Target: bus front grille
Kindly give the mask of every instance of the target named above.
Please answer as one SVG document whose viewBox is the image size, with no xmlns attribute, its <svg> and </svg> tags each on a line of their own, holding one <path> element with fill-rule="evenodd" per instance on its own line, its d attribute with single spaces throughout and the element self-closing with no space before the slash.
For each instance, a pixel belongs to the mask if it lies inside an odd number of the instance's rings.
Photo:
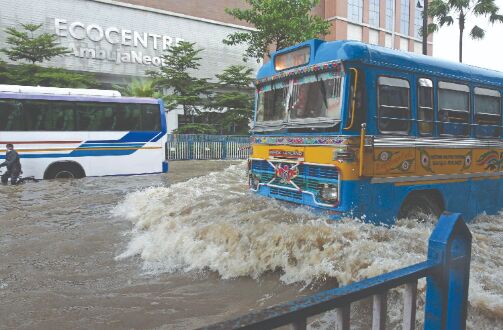
<svg viewBox="0 0 503 330">
<path fill-rule="evenodd" d="M 284 197 L 301 202 L 302 200 L 302 193 L 298 191 L 295 191 L 287 189 L 283 189 L 275 187 L 271 187 L 270 193 L 272 197 Z"/>
</svg>

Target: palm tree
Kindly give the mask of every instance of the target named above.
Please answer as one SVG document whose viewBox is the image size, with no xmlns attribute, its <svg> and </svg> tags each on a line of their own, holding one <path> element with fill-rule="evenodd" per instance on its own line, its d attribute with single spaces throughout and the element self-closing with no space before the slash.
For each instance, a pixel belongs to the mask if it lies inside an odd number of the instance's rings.
<svg viewBox="0 0 503 330">
<path fill-rule="evenodd" d="M 429 33 L 437 31 L 445 25 L 449 26 L 454 24 L 455 19 L 458 20 L 459 28 L 459 61 L 462 62 L 463 48 L 463 38 L 466 25 L 466 16 L 473 15 L 477 17 L 484 16 L 493 24 L 497 22 L 503 22 L 503 16 L 499 12 L 499 7 L 495 4 L 495 0 L 434 0 L 429 3 L 428 15 L 433 18 L 434 23 L 429 24 L 428 29 Z M 469 34 L 472 39 L 483 39 L 485 35 L 485 30 L 475 24 Z"/>
<path fill-rule="evenodd" d="M 142 97 L 147 97 L 162 98 L 162 93 L 158 89 L 154 81 L 154 80 L 147 79 L 145 80 L 133 80 L 130 84 L 125 87 L 115 86 L 122 94 L 127 96 Z"/>
</svg>

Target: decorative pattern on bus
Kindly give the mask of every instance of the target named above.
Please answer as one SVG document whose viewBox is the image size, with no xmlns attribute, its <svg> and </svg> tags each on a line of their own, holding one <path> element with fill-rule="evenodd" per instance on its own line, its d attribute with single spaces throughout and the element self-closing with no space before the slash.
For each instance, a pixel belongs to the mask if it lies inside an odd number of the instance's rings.
<svg viewBox="0 0 503 330">
<path fill-rule="evenodd" d="M 288 78 L 294 76 L 316 72 L 316 73 L 324 71 L 333 70 L 338 73 L 343 73 L 343 69 L 342 64 L 338 61 L 333 61 L 300 68 L 286 71 L 280 73 L 275 75 L 264 78 L 265 79 L 256 80 L 255 85 L 258 86 L 275 80 Z"/>
</svg>

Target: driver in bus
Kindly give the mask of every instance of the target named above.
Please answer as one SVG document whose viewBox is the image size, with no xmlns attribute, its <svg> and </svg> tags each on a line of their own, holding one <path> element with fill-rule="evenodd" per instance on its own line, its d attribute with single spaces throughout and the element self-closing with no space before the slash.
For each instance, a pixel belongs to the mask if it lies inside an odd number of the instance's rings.
<svg viewBox="0 0 503 330">
<path fill-rule="evenodd" d="M 14 145 L 10 143 L 6 145 L 6 152 L 5 161 L 0 164 L 0 168 L 6 166 L 7 170 L 1 177 L 2 184 L 7 184 L 9 177 L 11 180 L 11 184 L 15 186 L 18 182 L 18 176 L 22 173 L 21 168 L 20 158 L 18 154 L 14 149 Z"/>
</svg>

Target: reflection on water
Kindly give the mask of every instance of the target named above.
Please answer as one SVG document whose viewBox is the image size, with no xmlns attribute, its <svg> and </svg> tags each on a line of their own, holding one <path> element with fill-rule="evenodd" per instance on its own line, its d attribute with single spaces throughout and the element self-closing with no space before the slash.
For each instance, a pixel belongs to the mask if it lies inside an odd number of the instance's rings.
<svg viewBox="0 0 503 330">
<path fill-rule="evenodd" d="M 48 181 L 16 187 L 0 187 L 0 318 L 6 320 L 0 327 L 50 328 L 54 327 L 73 328 L 105 327 L 110 328 L 192 328 L 243 314 L 250 310 L 274 304 L 340 284 L 345 284 L 424 260 L 429 236 L 434 225 L 404 219 L 391 229 L 369 225 L 348 219 L 336 223 L 300 208 L 256 196 L 247 192 L 244 180 L 244 164 L 231 165 L 227 162 L 172 162 L 170 174 L 140 177 L 88 179 L 62 182 Z M 503 328 L 503 216 L 481 216 L 470 227 L 474 237 L 470 290 L 469 329 Z M 389 321 L 392 327 L 398 326 L 401 315 L 401 292 L 399 288 L 389 294 Z M 367 328 L 371 304 L 365 301 L 353 305 L 352 315 L 356 328 Z M 313 329 L 333 327 L 333 315 L 328 313 L 310 324 Z M 421 292 L 418 303 L 422 309 L 424 302 L 424 280 L 419 285 Z"/>
</svg>

